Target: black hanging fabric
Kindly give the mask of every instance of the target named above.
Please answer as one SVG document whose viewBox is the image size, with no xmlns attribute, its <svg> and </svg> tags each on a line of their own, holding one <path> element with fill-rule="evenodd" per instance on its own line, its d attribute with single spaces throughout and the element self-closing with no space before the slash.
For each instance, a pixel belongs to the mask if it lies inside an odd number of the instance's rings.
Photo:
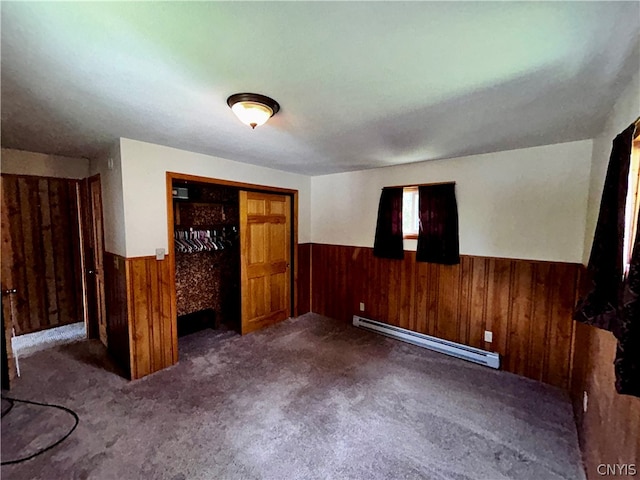
<svg viewBox="0 0 640 480">
<path fill-rule="evenodd" d="M 380 199 L 374 244 L 374 256 L 382 258 L 395 259 L 404 259 L 402 220 L 403 187 L 397 188 L 383 188 Z"/>
<path fill-rule="evenodd" d="M 450 183 L 446 184 L 419 186 L 419 231 L 416 257 L 417 261 L 451 265 L 460 263 L 459 250 L 458 214 L 455 193 L 455 184 Z"/>
<path fill-rule="evenodd" d="M 618 341 L 615 363 L 616 383 L 616 389 L 618 393 L 632 395 L 640 397 L 640 235 L 636 233 L 629 272 L 625 281 L 622 299 L 622 306 L 618 320 L 614 329 L 614 333 Z M 640 228 L 640 212 L 637 221 Z"/>
<path fill-rule="evenodd" d="M 617 321 L 622 293 L 623 249 L 625 222 L 625 210 L 632 141 L 635 128 L 633 124 L 619 134 L 614 140 L 601 201 L 600 210 L 593 243 L 587 270 L 592 282 L 591 290 L 579 302 L 574 316 L 575 320 L 607 330 L 612 331 Z"/>
</svg>

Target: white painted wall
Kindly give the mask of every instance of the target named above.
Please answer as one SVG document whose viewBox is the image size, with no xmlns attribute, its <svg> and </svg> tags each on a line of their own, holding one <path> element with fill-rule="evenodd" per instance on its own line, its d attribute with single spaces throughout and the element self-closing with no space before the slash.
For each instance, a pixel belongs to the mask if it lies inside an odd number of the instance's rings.
<svg viewBox="0 0 640 480">
<path fill-rule="evenodd" d="M 628 84 L 623 93 L 614 105 L 603 130 L 593 141 L 593 148 L 586 229 L 583 262 L 586 266 L 588 262 L 599 212 L 601 197 L 612 147 L 612 143 L 616 136 L 637 119 L 640 114 L 640 73 L 637 73 Z"/>
<path fill-rule="evenodd" d="M 7 174 L 15 174 L 78 179 L 89 177 L 89 170 L 90 160 L 83 158 L 78 158 L 44 154 L 40 153 L 18 150 L 2 148 L 1 155 L 0 172 Z"/>
<path fill-rule="evenodd" d="M 310 242 L 310 177 L 242 163 L 220 158 L 133 140 L 120 138 L 120 147 L 124 200 L 124 211 L 126 242 L 126 257 L 155 255 L 155 248 L 168 248 L 167 227 L 166 175 L 167 171 L 262 185 L 299 190 L 299 219 L 298 230 L 300 243 Z"/>
<path fill-rule="evenodd" d="M 592 140 L 574 142 L 437 161 L 354 172 L 311 177 L 311 238 L 314 243 L 321 243 L 373 247 L 378 204 L 381 188 L 385 186 L 451 181 L 455 181 L 459 215 L 461 253 L 471 255 L 572 262 L 582 262 L 592 148 Z M 415 249 L 415 242 L 406 242 L 405 249 Z"/>
<path fill-rule="evenodd" d="M 91 175 L 100 174 L 103 209 L 103 219 L 105 250 L 111 253 L 126 257 L 126 243 L 124 214 L 122 169 L 120 153 L 120 146 L 118 141 L 109 152 L 99 158 L 91 161 L 90 170 Z M 113 162 L 110 168 L 110 158 Z"/>
</svg>

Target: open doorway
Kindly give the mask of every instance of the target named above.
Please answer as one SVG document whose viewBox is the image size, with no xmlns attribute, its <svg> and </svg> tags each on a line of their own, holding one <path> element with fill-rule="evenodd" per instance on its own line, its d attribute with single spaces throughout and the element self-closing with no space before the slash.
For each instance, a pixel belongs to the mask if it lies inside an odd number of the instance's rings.
<svg viewBox="0 0 640 480">
<path fill-rule="evenodd" d="M 2 288 L 2 311 L 7 363 L 11 380 L 19 373 L 19 358 L 46 348 L 91 337 L 92 330 L 98 331 L 96 317 L 92 314 L 87 293 L 87 266 L 94 267 L 94 263 L 86 258 L 85 240 L 90 236 L 83 218 L 101 217 L 101 204 L 85 203 L 89 196 L 89 180 L 1 174 L 2 267 L 0 273 Z M 102 238 L 93 242 L 96 250 L 102 252 Z M 99 176 L 91 180 L 99 196 Z"/>
</svg>

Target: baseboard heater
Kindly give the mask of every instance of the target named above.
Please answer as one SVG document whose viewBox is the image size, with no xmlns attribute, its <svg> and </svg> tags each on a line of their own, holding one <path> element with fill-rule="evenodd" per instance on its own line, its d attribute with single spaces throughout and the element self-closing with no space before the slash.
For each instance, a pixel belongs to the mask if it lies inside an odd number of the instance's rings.
<svg viewBox="0 0 640 480">
<path fill-rule="evenodd" d="M 353 325 L 357 327 L 384 335 L 396 339 L 441 353 L 459 358 L 493 368 L 498 369 L 500 365 L 500 361 L 499 354 L 464 345 L 458 343 L 419 333 L 355 315 L 353 317 Z"/>
</svg>

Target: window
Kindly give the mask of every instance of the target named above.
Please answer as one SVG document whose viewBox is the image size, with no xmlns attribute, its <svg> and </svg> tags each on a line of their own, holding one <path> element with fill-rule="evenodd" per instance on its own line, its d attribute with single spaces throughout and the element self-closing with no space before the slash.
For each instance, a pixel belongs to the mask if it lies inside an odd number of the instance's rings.
<svg viewBox="0 0 640 480">
<path fill-rule="evenodd" d="M 403 217 L 403 237 L 406 239 L 418 239 L 419 221 L 419 216 L 418 212 L 419 208 L 418 195 L 418 186 L 403 187 L 403 209 L 402 213 Z"/>
<path fill-rule="evenodd" d="M 623 252 L 623 274 L 625 279 L 629 271 L 633 247 L 636 234 L 638 213 L 640 209 L 640 197 L 639 193 L 640 185 L 640 131 L 636 131 L 636 135 L 633 141 L 629 172 L 629 177 L 627 194 L 625 212 L 625 228 Z"/>
<path fill-rule="evenodd" d="M 416 261 L 453 265 L 459 263 L 458 212 L 455 194 L 455 182 L 443 182 L 431 184 L 387 187 L 382 189 L 379 203 L 373 254 L 378 258 L 404 259 L 404 239 L 416 239 Z"/>
</svg>

